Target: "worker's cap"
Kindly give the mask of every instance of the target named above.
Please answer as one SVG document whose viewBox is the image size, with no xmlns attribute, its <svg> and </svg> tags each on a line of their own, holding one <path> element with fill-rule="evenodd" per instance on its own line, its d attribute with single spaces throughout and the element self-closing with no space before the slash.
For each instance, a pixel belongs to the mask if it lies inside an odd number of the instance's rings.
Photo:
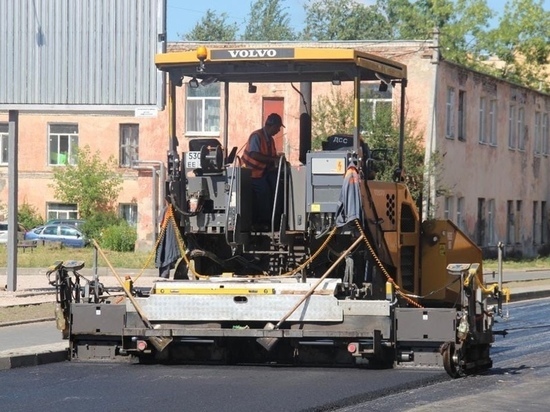
<svg viewBox="0 0 550 412">
<path fill-rule="evenodd" d="M 282 124 L 282 119 L 280 115 L 276 113 L 271 113 L 267 118 L 265 122 L 266 125 L 269 126 L 282 126 L 283 128 L 285 127 L 283 123 Z"/>
</svg>

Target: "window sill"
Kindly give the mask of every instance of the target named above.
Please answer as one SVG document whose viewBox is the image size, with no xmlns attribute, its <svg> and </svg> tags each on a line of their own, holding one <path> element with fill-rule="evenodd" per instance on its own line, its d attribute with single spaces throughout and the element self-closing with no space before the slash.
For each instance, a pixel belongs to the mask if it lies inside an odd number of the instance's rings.
<svg viewBox="0 0 550 412">
<path fill-rule="evenodd" d="M 185 132 L 184 135 L 186 137 L 220 137 L 221 133 L 218 131 L 214 132 Z"/>
</svg>

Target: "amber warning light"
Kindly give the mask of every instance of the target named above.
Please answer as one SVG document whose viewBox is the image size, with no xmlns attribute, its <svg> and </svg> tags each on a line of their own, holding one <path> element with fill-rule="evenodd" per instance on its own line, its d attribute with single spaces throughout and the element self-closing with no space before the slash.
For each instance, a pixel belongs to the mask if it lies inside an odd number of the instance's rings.
<svg viewBox="0 0 550 412">
<path fill-rule="evenodd" d="M 207 50 L 205 46 L 199 46 L 197 49 L 196 54 L 199 61 L 200 62 L 197 71 L 201 72 L 204 71 L 204 62 L 207 56 Z"/>
</svg>

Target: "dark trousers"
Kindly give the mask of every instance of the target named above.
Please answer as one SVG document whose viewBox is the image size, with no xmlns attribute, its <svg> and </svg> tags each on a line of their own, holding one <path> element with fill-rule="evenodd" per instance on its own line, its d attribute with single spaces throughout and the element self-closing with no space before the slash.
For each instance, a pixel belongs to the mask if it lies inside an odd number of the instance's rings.
<svg viewBox="0 0 550 412">
<path fill-rule="evenodd" d="M 261 226 L 271 226 L 274 199 L 276 187 L 277 175 L 277 170 L 273 170 L 265 173 L 261 178 L 252 178 L 252 186 L 254 193 L 253 216 L 253 224 Z M 279 222 L 276 215 L 275 226 L 277 227 Z"/>
</svg>

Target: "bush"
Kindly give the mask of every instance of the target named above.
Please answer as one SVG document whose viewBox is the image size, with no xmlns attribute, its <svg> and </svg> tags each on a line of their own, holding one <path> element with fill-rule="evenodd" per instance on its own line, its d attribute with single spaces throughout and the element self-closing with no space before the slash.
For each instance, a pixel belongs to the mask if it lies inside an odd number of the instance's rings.
<svg viewBox="0 0 550 412">
<path fill-rule="evenodd" d="M 137 240 L 137 231 L 126 222 L 122 222 L 117 225 L 112 225 L 104 229 L 101 236 L 100 241 L 101 246 L 112 251 L 125 252 L 134 251 L 135 244 Z"/>
<path fill-rule="evenodd" d="M 99 241 L 101 239 L 103 230 L 110 226 L 117 225 L 122 221 L 114 212 L 97 212 L 88 217 L 83 225 L 81 229 L 84 235 L 89 239 L 95 239 Z"/>
<path fill-rule="evenodd" d="M 43 225 L 44 221 L 40 215 L 35 207 L 25 202 L 21 206 L 18 211 L 18 223 L 22 225 L 27 229 L 31 229 L 37 226 Z"/>
</svg>

